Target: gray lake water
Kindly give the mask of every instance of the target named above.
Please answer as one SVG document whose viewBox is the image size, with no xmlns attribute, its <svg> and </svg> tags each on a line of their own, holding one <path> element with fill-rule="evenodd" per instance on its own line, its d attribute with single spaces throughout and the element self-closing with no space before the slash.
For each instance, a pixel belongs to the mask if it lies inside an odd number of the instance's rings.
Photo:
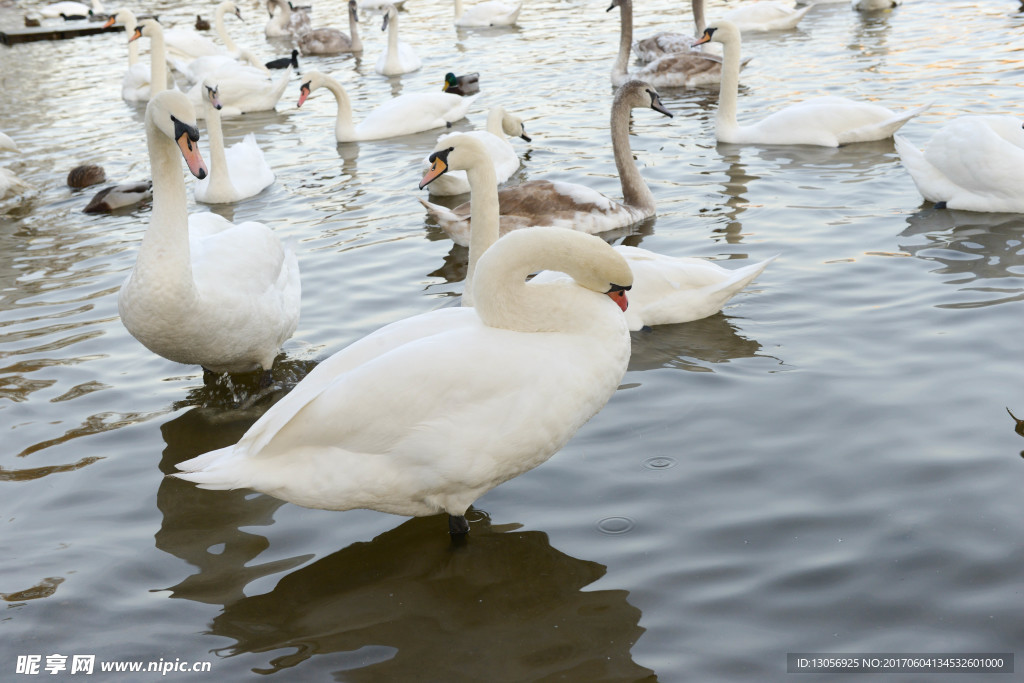
<svg viewBox="0 0 1024 683">
<path fill-rule="evenodd" d="M 662 91 L 674 119 L 639 110 L 633 116 L 632 148 L 659 204 L 658 218 L 612 239 L 669 254 L 706 257 L 734 267 L 780 254 L 759 280 L 711 319 L 634 334 L 631 368 L 610 403 L 551 461 L 480 498 L 467 545 L 451 549 L 443 517 L 408 519 L 367 511 L 308 510 L 247 491 L 205 491 L 163 476 L 185 458 L 235 442 L 271 401 L 250 402 L 252 384 L 204 386 L 201 370 L 157 358 L 126 333 L 117 316 L 116 297 L 148 222 L 148 208 L 97 217 L 80 212 L 97 188 L 72 192 L 64 178 L 76 163 L 100 163 L 114 182 L 149 177 L 141 108 L 119 97 L 127 52 L 123 32 L 0 48 L 0 125 L 23 149 L 0 160 L 40 192 L 0 221 L 0 680 L 14 680 L 18 656 L 94 654 L 98 680 L 155 680 L 159 675 L 98 674 L 100 661 L 211 663 L 212 673 L 171 672 L 162 680 L 251 680 L 268 673 L 287 681 L 762 681 L 787 679 L 787 653 L 1007 653 L 1024 642 L 1024 460 L 1008 407 L 1023 417 L 1024 217 L 936 210 L 922 200 L 889 141 L 834 149 L 717 145 L 712 131 L 718 89 Z M 461 291 L 467 251 L 452 245 L 416 202 L 421 160 L 441 130 L 373 143 L 335 145 L 333 98 L 324 90 L 297 110 L 298 76 L 276 110 L 224 122 L 229 144 L 254 130 L 278 180 L 258 198 L 213 209 L 235 220 L 261 219 L 297 249 L 303 280 L 302 320 L 275 374 L 281 395 L 324 357 L 388 322 L 444 305 Z M 601 0 L 527 0 L 517 29 L 455 30 L 449 1 L 409 0 L 400 29 L 424 60 L 423 70 L 391 80 L 372 71 L 384 41 L 377 16 L 363 21 L 364 57 L 309 58 L 301 66 L 336 73 L 352 95 L 357 117 L 394 93 L 439 89 L 444 72 L 480 71 L 484 94 L 458 130 L 483 127 L 488 105 L 501 104 L 524 117 L 534 142 L 515 141 L 525 164 L 517 177 L 579 181 L 619 197 L 607 126 L 619 17 Z M 942 124 L 961 114 L 1018 112 L 1024 65 L 1024 19 L 1015 0 L 907 2 L 891 12 L 857 13 L 844 3 L 815 6 L 797 29 L 747 38 L 739 106 L 741 122 L 800 98 L 836 93 L 900 108 L 935 103 L 902 132 L 921 147 Z M 228 17 L 231 35 L 267 58 L 287 54 L 287 44 L 265 39 L 262 3 L 243 0 L 244 25 Z M 689 31 L 688 3 L 642 0 L 636 10 L 637 38 L 666 27 Z M 214 8 L 163 1 L 147 7 L 167 24 L 186 23 Z M 341 0 L 315 0 L 314 24 L 348 28 Z M 4 25 L 20 26 L 26 0 L 0 9 Z M 949 674 L 942 681 L 979 680 L 979 676 Z M 712 0 L 709 18 L 727 8 Z"/>
</svg>

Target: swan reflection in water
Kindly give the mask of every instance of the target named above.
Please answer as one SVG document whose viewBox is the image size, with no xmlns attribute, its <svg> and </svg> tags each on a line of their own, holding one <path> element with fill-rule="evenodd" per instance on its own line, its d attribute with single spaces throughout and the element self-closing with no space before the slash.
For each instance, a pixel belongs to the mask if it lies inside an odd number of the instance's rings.
<svg viewBox="0 0 1024 683">
<path fill-rule="evenodd" d="M 945 308 L 971 308 L 1024 300 L 1024 215 L 940 210 L 928 208 L 907 217 L 908 226 L 900 235 L 899 249 L 921 259 L 933 262 L 941 266 L 931 271 L 944 277 L 946 283 L 956 286 L 959 292 L 970 294 L 958 297 L 957 301 L 938 305 Z"/>
<path fill-rule="evenodd" d="M 204 633 L 213 637 L 210 648 L 223 648 L 223 636 L 235 643 L 215 652 L 225 657 L 248 655 L 243 664 L 262 674 L 298 667 L 308 679 L 325 680 L 328 672 L 347 681 L 525 681 L 564 676 L 568 680 L 655 681 L 654 673 L 632 661 L 630 651 L 641 635 L 640 610 L 629 603 L 626 590 L 584 590 L 607 573 L 605 565 L 572 557 L 553 548 L 545 532 L 519 530 L 516 524 L 492 526 L 484 514 L 474 510 L 472 543 L 453 545 L 446 534 L 438 534 L 436 517 L 412 518 L 368 541 L 355 543 L 310 564 L 312 552 L 261 563 L 257 559 L 269 549 L 270 541 L 251 528 L 272 525 L 281 500 L 248 491 L 204 491 L 178 479 L 164 478 L 156 498 L 164 519 L 155 541 L 159 549 L 184 560 L 199 570 L 168 589 L 173 597 L 224 606 Z M 189 410 L 161 427 L 167 445 L 159 468 L 166 473 L 194 454 L 235 442 L 258 416 L 259 408 L 243 411 L 203 407 Z M 246 596 L 260 577 L 259 586 L 277 583 L 268 593 Z M 381 518 L 376 512 L 349 511 L 351 523 L 358 526 L 360 514 Z M 308 530 L 307 539 L 322 538 L 331 528 Z M 333 515 L 325 524 L 345 523 Z"/>
</svg>

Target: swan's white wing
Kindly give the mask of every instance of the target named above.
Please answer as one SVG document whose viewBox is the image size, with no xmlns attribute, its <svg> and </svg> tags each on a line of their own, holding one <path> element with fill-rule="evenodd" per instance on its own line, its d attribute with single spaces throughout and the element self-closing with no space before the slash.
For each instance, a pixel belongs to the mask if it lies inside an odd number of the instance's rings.
<svg viewBox="0 0 1024 683">
<path fill-rule="evenodd" d="M 218 46 L 208 38 L 201 35 L 192 29 L 171 28 L 164 30 L 164 39 L 167 52 L 169 56 L 188 60 L 207 55 L 226 54 L 226 50 Z"/>
<path fill-rule="evenodd" d="M 385 102 L 365 117 L 356 127 L 358 139 L 364 140 L 377 139 L 409 134 L 440 127 L 446 127 L 447 123 L 456 121 L 464 117 L 476 96 L 470 97 L 463 97 L 442 92 L 414 93 L 400 95 Z"/>
<path fill-rule="evenodd" d="M 254 133 L 248 133 L 244 139 L 225 150 L 225 154 L 232 184 L 238 192 L 240 198 L 253 197 L 274 182 L 275 174 L 267 163 L 263 152 L 259 147 Z"/>
</svg>

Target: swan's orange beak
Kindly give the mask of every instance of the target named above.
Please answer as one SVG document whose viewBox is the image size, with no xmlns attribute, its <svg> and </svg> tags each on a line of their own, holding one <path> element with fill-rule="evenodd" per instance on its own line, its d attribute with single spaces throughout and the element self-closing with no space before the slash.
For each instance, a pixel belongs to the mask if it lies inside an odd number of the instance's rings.
<svg viewBox="0 0 1024 683">
<path fill-rule="evenodd" d="M 103 25 L 103 28 L 108 28 L 114 25 L 116 21 L 116 14 L 115 16 L 111 16 L 107 19 Z"/>
<path fill-rule="evenodd" d="M 448 169 L 447 165 L 444 159 L 437 157 L 435 157 L 430 168 L 420 181 L 419 186 L 421 190 L 438 177 L 444 174 Z"/>
<path fill-rule="evenodd" d="M 142 30 L 141 26 L 135 28 L 133 35 L 129 38 L 128 43 L 132 42 L 142 37 Z"/>
<path fill-rule="evenodd" d="M 710 42 L 713 32 L 706 29 L 702 36 L 692 44 L 692 47 L 696 47 L 703 44 Z"/>
<path fill-rule="evenodd" d="M 628 306 L 628 301 L 625 290 L 621 289 L 616 289 L 606 293 L 620 308 L 624 313 Z"/>
<path fill-rule="evenodd" d="M 177 140 L 177 143 L 182 153 L 184 159 L 191 173 L 200 180 L 204 179 L 208 174 L 207 168 L 199 152 L 198 146 L 195 141 L 191 139 L 190 134 L 186 131 L 181 133 Z"/>
<path fill-rule="evenodd" d="M 300 90 L 300 97 L 298 101 L 297 108 L 300 108 L 309 96 L 310 94 L 310 83 L 308 82 L 301 85 Z"/>
</svg>

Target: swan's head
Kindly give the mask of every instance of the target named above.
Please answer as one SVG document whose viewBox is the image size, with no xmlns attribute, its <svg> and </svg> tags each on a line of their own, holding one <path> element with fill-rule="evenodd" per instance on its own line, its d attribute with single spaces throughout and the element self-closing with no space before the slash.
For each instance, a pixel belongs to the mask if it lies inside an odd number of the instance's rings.
<svg viewBox="0 0 1024 683">
<path fill-rule="evenodd" d="M 204 83 L 204 87 L 207 101 L 217 110 L 222 110 L 222 105 L 219 99 L 219 90 L 217 85 L 212 83 L 207 79 Z"/>
<path fill-rule="evenodd" d="M 430 167 L 420 182 L 419 189 L 423 189 L 434 180 L 450 170 L 467 170 L 479 163 L 491 163 L 483 144 L 472 136 L 461 134 L 451 134 L 440 139 L 434 151 L 427 159 Z"/>
<path fill-rule="evenodd" d="M 389 25 L 397 16 L 397 9 L 394 4 L 389 4 L 385 9 L 383 18 L 382 31 L 386 31 Z"/>
<path fill-rule="evenodd" d="M 119 22 L 123 24 L 130 32 L 138 24 L 134 13 L 129 9 L 120 9 L 108 16 L 107 20 L 103 23 L 103 28 L 108 28 Z"/>
<path fill-rule="evenodd" d="M 528 142 L 533 141 L 526 133 L 524 123 L 520 117 L 507 113 L 502 116 L 502 130 L 506 135 L 514 137 L 519 137 Z"/>
<path fill-rule="evenodd" d="M 328 77 L 317 71 L 311 71 L 306 74 L 304 82 L 300 86 L 300 97 L 298 101 L 297 107 L 301 107 L 310 95 L 312 91 L 318 88 L 326 86 L 328 82 Z"/>
<path fill-rule="evenodd" d="M 606 10 L 607 13 L 618 7 L 623 7 L 630 0 L 612 0 L 610 5 Z"/>
<path fill-rule="evenodd" d="M 672 113 L 661 103 L 660 96 L 653 86 L 643 81 L 637 80 L 630 80 L 622 85 L 616 92 L 613 109 L 617 103 L 623 102 L 628 105 L 630 109 L 637 108 L 650 108 L 672 118 Z"/>
<path fill-rule="evenodd" d="M 349 13 L 352 20 L 358 23 L 359 21 L 357 0 L 349 0 L 348 5 Z"/>
<path fill-rule="evenodd" d="M 625 258 L 601 238 L 578 231 L 551 227 L 536 227 L 512 231 L 502 237 L 481 256 L 477 265 L 474 287 L 478 295 L 486 290 L 490 270 L 512 265 L 523 271 L 552 270 L 568 274 L 581 286 L 594 292 L 607 295 L 625 312 L 628 305 L 626 292 L 633 285 L 633 273 Z M 478 310 L 484 302 L 477 302 Z"/>
<path fill-rule="evenodd" d="M 277 4 L 276 0 L 267 0 L 266 5 L 267 10 L 269 18 L 273 18 L 274 10 Z"/>
<path fill-rule="evenodd" d="M 232 0 L 225 0 L 220 3 L 219 7 L 223 7 L 225 13 L 232 13 L 240 20 L 244 21 L 241 14 L 240 10 Z"/>
<path fill-rule="evenodd" d="M 200 153 L 197 143 L 200 137 L 197 125 L 195 109 L 186 95 L 176 90 L 169 90 L 159 93 L 150 100 L 146 112 L 147 121 L 159 131 L 177 144 L 191 173 L 199 179 L 204 179 L 209 173 Z"/>
<path fill-rule="evenodd" d="M 694 42 L 693 47 L 695 47 L 710 42 L 726 43 L 739 42 L 740 38 L 740 30 L 733 22 L 726 20 L 719 20 L 715 25 L 707 27 L 700 38 Z"/>
<path fill-rule="evenodd" d="M 159 32 L 162 36 L 162 27 L 156 20 L 150 19 L 145 19 L 136 26 L 133 33 L 128 42 L 132 42 L 144 36 L 151 37 Z"/>
</svg>

